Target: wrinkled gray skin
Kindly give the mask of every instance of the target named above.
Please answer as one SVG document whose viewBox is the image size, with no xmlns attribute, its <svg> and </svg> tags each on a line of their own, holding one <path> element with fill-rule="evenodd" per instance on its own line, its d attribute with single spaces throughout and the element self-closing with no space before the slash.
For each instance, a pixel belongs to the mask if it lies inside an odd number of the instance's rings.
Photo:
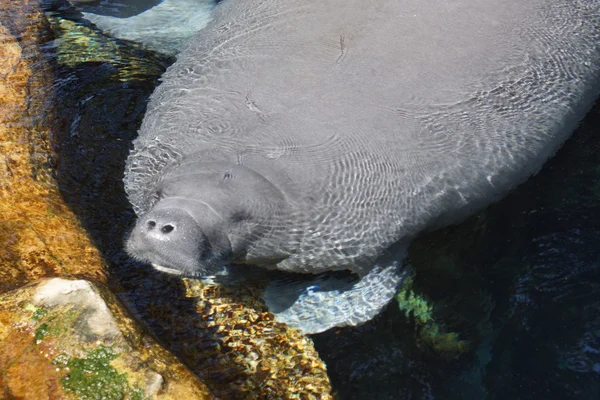
<svg viewBox="0 0 600 400">
<path fill-rule="evenodd" d="M 216 7 L 211 23 L 190 41 L 152 96 L 138 139 L 128 160 L 125 179 L 126 191 L 139 218 L 126 245 L 130 254 L 167 272 L 198 276 L 215 274 L 226 264 L 247 264 L 309 274 L 348 269 L 358 275 L 359 281 L 334 288 L 322 275 L 303 286 L 279 281 L 265 295 L 280 319 L 311 334 L 336 326 L 360 324 L 373 317 L 391 299 L 406 270 L 400 265 L 406 245 L 417 233 L 457 221 L 496 200 L 537 171 L 571 133 L 599 94 L 600 0 L 473 0 L 338 1 L 225 0 Z M 293 292 L 295 302 L 279 298 Z"/>
</svg>

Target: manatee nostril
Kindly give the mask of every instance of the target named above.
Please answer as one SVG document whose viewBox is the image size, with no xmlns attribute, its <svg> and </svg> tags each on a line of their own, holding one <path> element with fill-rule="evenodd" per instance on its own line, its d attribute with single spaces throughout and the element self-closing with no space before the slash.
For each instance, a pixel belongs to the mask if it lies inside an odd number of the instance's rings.
<svg viewBox="0 0 600 400">
<path fill-rule="evenodd" d="M 151 220 L 147 222 L 147 226 L 148 230 L 151 230 L 155 228 L 156 224 L 156 222 L 152 220 Z"/>
<path fill-rule="evenodd" d="M 165 224 L 167 225 L 163 225 L 161 229 L 161 232 L 165 234 L 168 234 L 174 230 L 174 226 L 169 224 Z"/>
</svg>

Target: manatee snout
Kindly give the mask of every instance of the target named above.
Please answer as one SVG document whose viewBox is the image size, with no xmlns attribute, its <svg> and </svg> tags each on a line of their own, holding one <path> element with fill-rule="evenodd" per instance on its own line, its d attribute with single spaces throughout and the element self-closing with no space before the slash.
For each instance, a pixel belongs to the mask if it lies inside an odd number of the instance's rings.
<svg viewBox="0 0 600 400">
<path fill-rule="evenodd" d="M 162 208 L 151 210 L 140 218 L 139 218 L 126 243 L 126 249 L 128 253 L 138 260 L 150 263 L 159 270 L 170 273 L 191 276 L 210 275 L 221 267 L 226 255 L 222 251 L 218 251 L 212 246 L 211 241 L 196 219 L 184 209 L 178 208 Z"/>
</svg>

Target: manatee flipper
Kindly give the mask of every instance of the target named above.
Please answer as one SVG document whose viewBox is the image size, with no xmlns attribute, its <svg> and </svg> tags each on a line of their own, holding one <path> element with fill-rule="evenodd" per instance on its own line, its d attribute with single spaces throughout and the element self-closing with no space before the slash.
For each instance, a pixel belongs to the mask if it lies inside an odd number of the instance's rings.
<svg viewBox="0 0 600 400">
<path fill-rule="evenodd" d="M 216 4 L 215 0 L 164 0 L 159 4 L 137 15 L 127 18 L 120 18 L 83 12 L 83 16 L 104 32 L 116 38 L 138 42 L 142 44 L 149 49 L 169 55 L 175 55 L 184 49 L 189 39 L 208 24 L 212 17 L 212 12 Z"/>
<path fill-rule="evenodd" d="M 276 319 L 298 329 L 306 334 L 313 334 L 325 331 L 333 327 L 346 326 L 355 326 L 367 322 L 380 312 L 392 299 L 400 286 L 409 273 L 409 269 L 396 260 L 387 265 L 377 265 L 358 281 L 356 274 L 341 276 L 336 273 L 322 273 L 309 280 L 300 280 L 292 281 L 291 278 L 274 280 L 266 288 L 263 296 L 268 307 L 275 314 Z"/>
</svg>

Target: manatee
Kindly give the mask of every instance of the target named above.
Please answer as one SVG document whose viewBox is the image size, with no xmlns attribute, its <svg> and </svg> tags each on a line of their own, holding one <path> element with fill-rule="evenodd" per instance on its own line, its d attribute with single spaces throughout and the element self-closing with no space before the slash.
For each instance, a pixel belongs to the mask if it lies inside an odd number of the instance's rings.
<svg viewBox="0 0 600 400">
<path fill-rule="evenodd" d="M 140 131 L 126 164 L 125 189 L 138 219 L 125 245 L 129 254 L 166 272 L 189 276 L 219 276 L 227 265 L 242 268 L 257 266 L 308 278 L 274 281 L 264 296 L 278 319 L 311 334 L 337 326 L 358 325 L 374 317 L 390 301 L 409 269 L 402 261 L 408 245 L 419 233 L 454 223 L 497 200 L 540 169 L 572 132 L 600 93 L 600 0 L 417 0 L 364 2 L 353 0 L 286 1 L 278 0 L 224 0 L 214 8 L 211 22 L 187 44 L 152 95 Z"/>
</svg>

